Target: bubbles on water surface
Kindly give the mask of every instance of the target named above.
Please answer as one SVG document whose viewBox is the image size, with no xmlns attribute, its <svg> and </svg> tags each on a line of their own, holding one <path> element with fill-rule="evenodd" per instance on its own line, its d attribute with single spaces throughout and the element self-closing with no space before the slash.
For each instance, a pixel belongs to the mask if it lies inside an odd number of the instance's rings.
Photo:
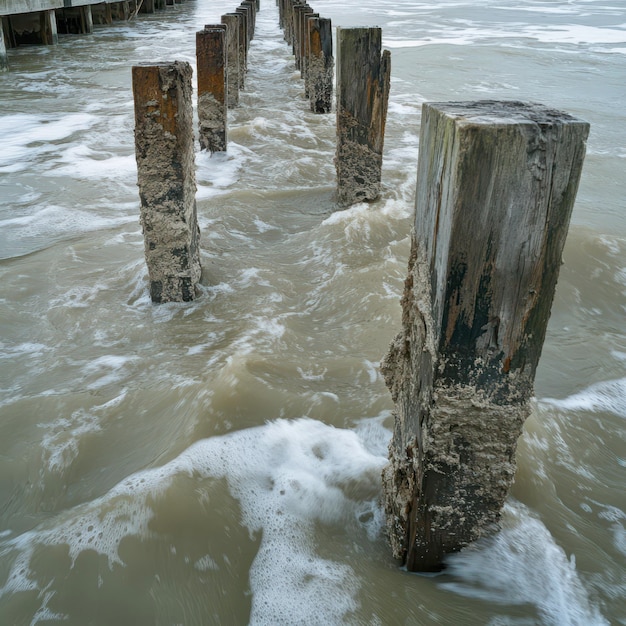
<svg viewBox="0 0 626 626">
<path fill-rule="evenodd" d="M 336 623 L 340 616 L 357 608 L 358 580 L 350 565 L 320 557 L 316 552 L 313 538 L 316 524 L 347 524 L 374 538 L 380 530 L 381 518 L 376 513 L 380 487 L 379 475 L 386 458 L 370 451 L 355 431 L 332 428 L 314 420 L 302 419 L 293 421 L 279 420 L 263 426 L 197 442 L 167 465 L 130 476 L 100 498 L 64 513 L 38 528 L 14 537 L 0 537 L 0 555 L 14 557 L 9 574 L 0 591 L 0 595 L 38 589 L 34 555 L 41 546 L 67 546 L 71 565 L 84 550 L 93 550 L 107 557 L 109 565 L 125 565 L 118 548 L 125 537 L 153 538 L 152 521 L 158 522 L 157 508 L 151 503 L 168 497 L 168 489 L 177 476 L 188 476 L 198 480 L 226 478 L 232 495 L 241 503 L 243 522 L 251 533 L 261 533 L 261 542 L 250 571 L 250 583 L 253 593 L 251 622 L 257 624 L 294 623 L 316 614 L 316 623 Z M 198 571 L 209 571 L 217 568 L 213 558 L 207 555 L 193 564 Z M 359 428 L 371 434 L 364 420 Z"/>
</svg>

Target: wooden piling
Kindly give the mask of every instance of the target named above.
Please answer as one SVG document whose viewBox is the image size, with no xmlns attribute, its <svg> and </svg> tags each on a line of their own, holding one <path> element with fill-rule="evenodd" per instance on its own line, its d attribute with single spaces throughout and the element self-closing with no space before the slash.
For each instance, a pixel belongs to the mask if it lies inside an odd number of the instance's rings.
<svg viewBox="0 0 626 626">
<path fill-rule="evenodd" d="M 293 9 L 292 40 L 292 51 L 294 56 L 296 69 L 301 69 L 301 62 L 300 49 L 302 38 L 302 13 L 312 13 L 311 7 L 307 4 L 300 4 L 294 5 Z"/>
<path fill-rule="evenodd" d="M 383 145 L 390 81 L 390 52 L 385 50 L 381 55 L 382 32 L 380 28 L 337 28 L 337 144 L 335 160 L 337 175 L 337 201 L 340 206 L 349 206 L 357 202 L 376 200 L 380 193 Z"/>
<path fill-rule="evenodd" d="M 390 449 L 390 462 L 383 473 L 385 507 L 392 552 L 411 571 L 441 570 L 444 554 L 457 551 L 497 526 L 502 506 L 515 475 L 515 446 L 526 418 L 561 262 L 561 257 L 584 158 L 589 125 L 566 114 L 535 104 L 487 101 L 467 103 L 430 103 L 423 107 L 417 182 L 416 209 L 408 276 L 402 301 L 403 325 L 381 367 L 396 407 L 395 427 Z"/>
<path fill-rule="evenodd" d="M 300 75 L 305 82 L 305 96 L 309 97 L 306 90 L 307 75 L 308 71 L 308 45 L 309 41 L 308 34 L 308 19 L 315 17 L 319 17 L 319 13 L 315 13 L 312 9 L 300 13 L 299 38 Z"/>
<path fill-rule="evenodd" d="M 3 25 L 1 17 L 0 20 L 0 72 L 8 70 L 8 62 L 7 47 L 5 42 Z"/>
<path fill-rule="evenodd" d="M 249 17 L 248 22 L 249 22 L 247 42 L 249 43 L 254 37 L 256 25 L 256 4 L 254 0 L 241 0 L 240 7 L 249 9 Z"/>
<path fill-rule="evenodd" d="M 187 301 L 194 299 L 201 272 L 199 254 L 199 229 L 197 221 L 195 194 L 196 190 L 193 133 L 191 67 L 187 62 L 177 62 L 141 65 L 132 67 L 133 92 L 135 105 L 135 141 L 139 192 L 141 203 L 141 220 L 144 236 L 146 259 L 149 275 L 152 302 Z"/>
<path fill-rule="evenodd" d="M 125 21 L 129 20 L 130 16 L 130 8 L 128 0 L 122 0 L 124 1 L 111 3 L 111 9 L 112 19 L 115 21 Z"/>
<path fill-rule="evenodd" d="M 279 15 L 279 28 L 284 29 L 284 22 L 285 4 L 285 0 L 277 0 L 276 3 L 278 7 Z"/>
<path fill-rule="evenodd" d="M 238 39 L 239 51 L 239 70 L 238 74 L 239 78 L 239 89 L 242 90 L 245 88 L 245 78 L 247 70 L 248 38 L 249 27 L 250 21 L 249 8 L 239 6 L 235 9 L 235 13 L 238 17 L 239 21 Z"/>
<path fill-rule="evenodd" d="M 227 146 L 226 60 L 226 52 L 225 43 L 227 26 L 220 24 L 204 26 L 204 30 L 196 32 L 197 80 L 197 107 L 199 127 L 199 140 L 201 148 L 212 152 L 225 151 Z"/>
<path fill-rule="evenodd" d="M 59 34 L 88 34 L 93 32 L 93 19 L 90 5 L 66 8 L 56 10 L 56 25 Z"/>
<path fill-rule="evenodd" d="M 41 12 L 41 21 L 42 43 L 46 45 L 58 45 L 58 35 L 56 15 L 56 10 L 47 10 Z"/>
<path fill-rule="evenodd" d="M 155 13 L 157 8 L 156 4 L 156 0 L 139 0 L 140 3 L 138 7 L 137 12 L 144 14 L 151 14 Z"/>
<path fill-rule="evenodd" d="M 92 5 L 92 17 L 94 25 L 110 25 L 113 20 L 111 8 L 111 5 L 106 3 L 100 3 L 102 4 Z"/>
<path fill-rule="evenodd" d="M 227 62 L 226 66 L 227 84 L 227 105 L 229 109 L 238 106 L 239 100 L 240 70 L 240 54 L 239 33 L 240 15 L 236 13 L 228 13 L 221 16 L 221 23 L 227 26 L 226 37 L 226 58 Z"/>
<path fill-rule="evenodd" d="M 309 98 L 311 111 L 318 113 L 326 113 L 331 112 L 333 91 L 333 77 L 334 62 L 332 44 L 332 29 L 331 20 L 326 18 L 309 17 L 307 22 L 308 47 L 307 71 L 305 78 L 305 91 Z"/>
</svg>

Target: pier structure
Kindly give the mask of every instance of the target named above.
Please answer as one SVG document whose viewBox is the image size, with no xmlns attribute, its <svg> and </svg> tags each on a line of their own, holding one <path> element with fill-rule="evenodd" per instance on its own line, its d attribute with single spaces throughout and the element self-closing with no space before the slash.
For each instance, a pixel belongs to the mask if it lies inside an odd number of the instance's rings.
<svg viewBox="0 0 626 626">
<path fill-rule="evenodd" d="M 58 44 L 58 34 L 87 34 L 93 32 L 93 26 L 110 24 L 116 20 L 128 20 L 140 13 L 151 13 L 165 9 L 167 5 L 179 4 L 185 0 L 4 0 L 0 4 L 0 71 L 8 68 L 8 49 L 28 44 L 53 45 Z"/>
</svg>

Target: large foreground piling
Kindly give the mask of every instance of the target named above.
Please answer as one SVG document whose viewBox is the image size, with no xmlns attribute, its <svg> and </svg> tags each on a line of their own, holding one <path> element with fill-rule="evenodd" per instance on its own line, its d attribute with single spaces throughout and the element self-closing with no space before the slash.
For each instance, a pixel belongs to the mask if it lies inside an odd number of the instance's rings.
<svg viewBox="0 0 626 626">
<path fill-rule="evenodd" d="M 380 28 L 337 28 L 337 144 L 335 160 L 337 175 L 337 201 L 340 206 L 349 206 L 357 202 L 375 200 L 380 194 L 383 146 L 390 80 L 390 52 L 385 50 L 381 55 L 382 32 Z"/>
<path fill-rule="evenodd" d="M 212 152 L 225 151 L 227 144 L 226 62 L 226 52 L 225 43 L 227 26 L 220 24 L 204 26 L 204 30 L 196 32 L 197 80 L 197 105 L 199 128 L 199 140 L 201 148 Z"/>
<path fill-rule="evenodd" d="M 221 16 L 221 23 L 227 26 L 226 37 L 226 46 L 227 104 L 228 108 L 236 107 L 239 103 L 240 67 L 240 46 L 239 42 L 240 22 L 244 18 L 240 14 L 234 13 L 229 13 Z"/>
<path fill-rule="evenodd" d="M 403 561 L 411 572 L 441 570 L 443 555 L 459 550 L 496 526 L 514 476 L 516 444 L 526 418 L 561 262 L 561 257 L 584 158 L 589 124 L 534 103 L 490 102 L 427 104 L 423 106 L 414 228 L 408 274 L 403 297 L 403 326 L 381 366 L 396 407 L 394 435 L 390 447 L 390 462 L 383 472 L 384 493 L 388 530 L 394 556 Z"/>
<path fill-rule="evenodd" d="M 133 66 L 132 73 L 135 108 L 135 141 L 139 192 L 141 203 L 141 221 L 144 233 L 145 253 L 150 283 L 150 294 L 153 302 L 188 301 L 194 299 L 201 272 L 199 256 L 199 229 L 197 221 L 195 194 L 196 190 L 193 138 L 191 67 L 186 61 Z"/>
<path fill-rule="evenodd" d="M 309 17 L 307 21 L 308 29 L 308 51 L 307 72 L 305 78 L 305 90 L 310 100 L 311 111 L 318 113 L 329 113 L 332 106 L 333 84 L 333 71 L 334 61 L 332 47 L 332 28 L 330 19 L 314 17 Z"/>
</svg>

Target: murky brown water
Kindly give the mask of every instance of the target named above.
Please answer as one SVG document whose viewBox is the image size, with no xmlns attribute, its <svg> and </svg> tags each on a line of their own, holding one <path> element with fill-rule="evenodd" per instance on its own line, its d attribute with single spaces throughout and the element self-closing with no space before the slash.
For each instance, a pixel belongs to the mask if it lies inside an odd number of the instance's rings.
<svg viewBox="0 0 626 626">
<path fill-rule="evenodd" d="M 380 25 L 392 56 L 392 81 L 381 201 L 334 213 L 334 117 L 310 114 L 272 2 L 263 2 L 250 55 L 248 85 L 231 117 L 228 154 L 197 157 L 203 272 L 201 297 L 191 305 L 151 305 L 138 218 L 130 66 L 143 60 L 173 58 L 194 62 L 194 32 L 235 6 L 196 0 L 129 23 L 97 28 L 93 36 L 63 37 L 58 47 L 10 50 L 11 72 L 0 75 L 0 414 L 0 624 L 346 624 L 625 624 L 626 509 L 623 494 L 626 435 L 626 224 L 624 198 L 626 67 L 626 8 L 622 2 L 520 2 L 515 10 L 492 2 L 346 2 L 339 8 L 327 0 L 313 6 L 336 25 Z M 396 568 L 381 533 L 380 476 L 392 425 L 391 400 L 376 367 L 400 324 L 399 299 L 406 270 L 422 101 L 506 97 L 539 101 L 587 119 L 592 127 L 585 167 L 536 386 L 537 401 L 518 448 L 519 471 L 500 534 L 451 559 L 447 572 L 435 577 L 412 576 Z"/>
</svg>

